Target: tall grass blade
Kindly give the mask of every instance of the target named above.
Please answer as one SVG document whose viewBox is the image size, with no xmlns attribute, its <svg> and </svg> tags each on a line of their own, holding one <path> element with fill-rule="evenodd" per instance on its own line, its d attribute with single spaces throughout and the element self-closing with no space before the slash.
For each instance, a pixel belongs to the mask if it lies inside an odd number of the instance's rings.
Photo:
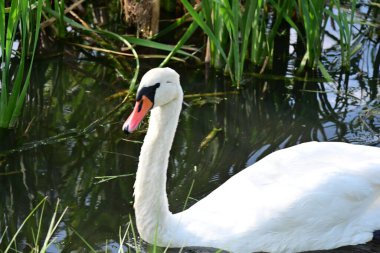
<svg viewBox="0 0 380 253">
<path fill-rule="evenodd" d="M 195 181 L 194 179 L 191 184 L 190 188 L 186 197 L 184 205 L 182 210 L 185 210 L 187 207 L 188 201 L 190 198 L 190 196 L 192 192 Z"/>
<path fill-rule="evenodd" d="M 282 14 L 282 18 L 284 18 L 291 27 L 296 30 L 297 34 L 301 35 L 302 34 L 298 27 L 294 22 L 289 14 L 289 13 L 283 11 L 279 4 L 277 4 L 274 0 L 270 0 L 271 5 L 274 7 L 277 12 L 277 13 Z M 290 0 L 289 0 L 290 6 L 288 6 L 288 10 L 292 11 L 292 9 L 294 6 L 294 1 Z M 305 43 L 305 41 L 303 37 L 302 36 L 298 37 Z"/>
<path fill-rule="evenodd" d="M 19 97 L 17 100 L 15 108 L 13 112 L 12 117 L 10 123 L 11 126 L 14 126 L 16 119 L 20 116 L 22 107 L 27 93 L 27 90 L 29 86 L 31 73 L 35 55 L 39 35 L 41 18 L 43 0 L 38 0 L 37 5 L 37 11 L 35 24 L 35 28 L 33 32 L 34 34 L 34 40 L 32 46 L 32 52 L 30 64 L 26 78 L 24 83 L 23 88 Z M 26 9 L 26 6 L 23 7 Z"/>
<path fill-rule="evenodd" d="M 177 44 L 173 49 L 166 57 L 160 65 L 160 67 L 165 66 L 168 62 L 174 55 L 188 40 L 191 36 L 196 30 L 198 28 L 198 24 L 197 23 L 193 21 L 188 28 L 182 37 L 178 42 Z"/>
<path fill-rule="evenodd" d="M 134 45 L 140 46 L 157 49 L 164 51 L 171 51 L 175 48 L 171 45 L 169 45 L 154 41 L 143 39 L 127 36 L 122 36 L 126 39 L 132 44 L 136 44 Z M 178 53 L 185 56 L 194 58 L 198 60 L 200 60 L 188 52 L 182 50 L 178 50 L 177 53 Z"/>
<path fill-rule="evenodd" d="M 318 67 L 322 74 L 325 79 L 329 82 L 334 82 L 334 80 L 330 74 L 329 74 L 327 70 L 322 63 L 322 62 L 319 61 L 318 66 Z"/>
<path fill-rule="evenodd" d="M 164 30 L 159 31 L 157 34 L 153 35 L 152 39 L 154 39 L 162 37 L 172 31 L 179 27 L 186 22 L 187 22 L 188 18 L 188 15 L 184 15 L 180 18 L 176 19 L 176 21 L 171 24 L 163 29 Z"/>
<path fill-rule="evenodd" d="M 246 9 L 244 13 L 242 18 L 243 24 L 242 24 L 244 29 L 242 31 L 242 41 L 241 52 L 240 65 L 243 66 L 246 59 L 246 56 L 248 48 L 249 40 L 252 28 L 252 25 L 254 17 L 254 9 L 258 2 L 254 1 L 247 1 L 245 7 Z M 242 70 L 240 71 L 243 71 L 243 67 Z M 242 73 L 239 74 L 242 75 Z"/>
<path fill-rule="evenodd" d="M 121 234 L 121 227 L 119 227 L 119 246 L 120 244 L 119 248 L 118 253 L 124 253 L 124 250 L 123 246 L 127 235 L 130 227 L 131 225 L 131 223 L 128 223 L 128 225 L 122 237 Z"/>
<path fill-rule="evenodd" d="M 27 31 L 27 22 L 28 17 L 27 2 L 23 1 L 20 4 L 21 16 L 20 14 L 21 20 L 21 49 L 22 47 L 21 54 L 20 63 L 16 73 L 16 78 L 14 79 L 12 92 L 9 99 L 6 110 L 8 113 L 5 114 L 5 121 L 8 125 L 12 125 L 11 121 L 13 113 L 10 113 L 16 108 L 16 104 L 20 93 L 24 76 L 24 68 L 27 55 L 27 47 L 28 49 L 27 41 L 28 43 L 27 36 L 28 38 Z M 23 84 L 26 85 L 28 84 Z"/>
<path fill-rule="evenodd" d="M 0 115 L 0 127 L 8 128 L 8 122 L 6 121 L 7 115 L 10 113 L 7 111 L 8 99 L 8 89 L 9 69 L 11 57 L 13 43 L 17 28 L 18 20 L 18 9 L 19 1 L 12 1 L 8 16 L 7 25 L 5 28 L 5 16 L 4 19 L 3 31 L 2 44 L 2 52 L 1 56 L 2 60 L 2 65 L 0 66 L 2 74 L 1 100 Z M 2 2 L 2 13 L 4 13 L 5 4 L 6 3 Z"/>
<path fill-rule="evenodd" d="M 39 219 L 37 231 L 37 235 L 35 236 L 34 243 L 35 246 L 39 244 L 40 237 L 42 229 L 42 223 L 43 219 L 42 219 L 44 214 L 45 208 L 45 203 L 47 202 L 44 202 L 41 209 L 41 213 Z"/>
<path fill-rule="evenodd" d="M 19 0 L 12 1 L 12 2 L 10 11 L 8 15 L 8 19 L 5 40 L 6 38 L 5 45 L 5 56 L 1 56 L 6 58 L 5 59 L 5 64 L 3 74 L 3 85 L 5 90 L 7 90 L 8 81 L 9 77 L 9 73 L 8 71 L 10 63 L 12 51 L 12 47 L 15 39 L 15 36 L 17 28 L 19 21 Z"/>
<path fill-rule="evenodd" d="M 339 33 L 340 37 L 339 40 L 341 52 L 341 63 L 345 71 L 350 71 L 350 65 L 351 57 L 360 49 L 361 45 L 360 43 L 356 44 L 353 40 L 353 36 L 354 16 L 356 10 L 356 6 L 357 0 L 353 0 L 351 3 L 350 15 L 347 14 L 347 11 L 342 8 L 339 0 L 335 0 L 331 3 L 336 6 L 337 15 L 335 15 L 331 9 L 326 9 L 326 13 L 331 17 L 332 17 L 335 22 L 339 28 Z"/>
<path fill-rule="evenodd" d="M 55 210 L 51 219 L 50 225 L 46 236 L 44 242 L 44 243 L 41 249 L 41 252 L 46 252 L 48 248 L 54 241 L 54 238 L 52 241 L 51 239 L 55 231 L 60 223 L 68 208 L 67 206 L 62 213 L 58 218 L 56 221 L 56 219 L 58 211 L 59 203 L 59 199 L 56 204 L 56 206 Z"/>
<path fill-rule="evenodd" d="M 57 18 L 58 24 L 58 37 L 63 38 L 65 37 L 66 33 L 66 28 L 64 22 L 64 17 L 65 1 L 54 0 L 54 7 L 57 11 L 59 15 Z"/>
<path fill-rule="evenodd" d="M 15 242 L 16 238 L 21 231 L 24 226 L 26 223 L 34 214 L 39 208 L 40 206 L 44 204 L 47 199 L 46 197 L 42 199 L 37 205 L 29 214 L 24 220 L 19 227 L 8 244 L 7 248 L 5 249 L 3 253 L 7 253 L 11 248 L 11 245 Z"/>
<path fill-rule="evenodd" d="M 2 77 L 1 84 L 0 107 L 0 128 L 9 128 L 14 127 L 15 123 L 21 112 L 29 85 L 31 72 L 38 39 L 43 0 L 37 0 L 32 2 L 17 0 L 12 1 L 9 11 L 7 22 L 7 26 L 5 28 L 5 5 L 4 0 L 0 0 L 0 23 L 1 30 L 0 34 L 1 46 L 1 73 Z M 21 53 L 20 60 L 18 65 L 15 69 L 14 78 L 12 78 L 11 67 L 12 49 L 15 44 L 16 33 L 20 35 L 19 46 Z M 31 59 L 27 75 L 25 77 L 25 66 L 29 51 L 31 54 Z"/>
<path fill-rule="evenodd" d="M 91 246 L 89 242 L 88 243 L 86 239 L 85 241 L 85 238 L 80 235 L 75 229 L 71 227 L 70 229 L 77 235 L 80 239 L 88 248 L 92 253 L 97 253 L 97 251 Z"/>
<path fill-rule="evenodd" d="M 0 246 L 2 242 L 4 237 L 5 237 L 6 233 L 8 229 L 8 227 L 5 227 L 2 234 L 0 238 Z"/>
<path fill-rule="evenodd" d="M 266 21 L 267 17 L 263 8 L 263 1 L 254 1 L 250 4 L 255 4 L 252 8 L 253 16 L 253 20 L 251 28 L 252 29 L 250 38 L 251 40 L 250 45 L 251 43 L 250 50 L 250 61 L 255 65 L 259 66 L 263 65 L 265 57 L 269 57 L 268 43 L 267 45 L 266 40 L 266 26 L 267 28 Z"/>
<path fill-rule="evenodd" d="M 299 71 L 303 71 L 306 65 L 311 68 L 314 69 L 318 67 L 319 58 L 320 58 L 322 50 L 322 24 L 325 5 L 324 1 L 314 0 L 307 0 L 303 1 L 299 1 L 300 9 L 302 16 L 305 30 L 306 44 L 306 52 L 301 62 L 300 66 Z"/>
<path fill-rule="evenodd" d="M 181 0 L 181 2 L 184 6 L 186 9 L 197 23 L 207 35 L 210 39 L 212 43 L 216 46 L 222 56 L 227 63 L 227 67 L 231 75 L 233 80 L 234 80 L 233 74 L 231 71 L 230 65 L 228 63 L 228 59 L 226 54 L 219 41 L 209 26 L 205 23 L 203 15 L 196 12 L 192 6 L 188 1 L 189 0 Z"/>
<path fill-rule="evenodd" d="M 1 54 L 0 60 L 1 58 L 0 65 L 0 69 L 2 76 L 1 84 L 0 101 L 0 128 L 3 124 L 3 115 L 5 115 L 5 111 L 7 103 L 7 94 L 6 89 L 7 91 L 5 80 L 5 76 L 6 72 L 5 67 L 5 40 L 6 42 L 5 35 L 5 4 L 4 0 L 0 0 L 0 56 Z"/>
<path fill-rule="evenodd" d="M 109 31 L 97 29 L 91 29 L 84 26 L 65 16 L 64 19 L 65 22 L 75 28 L 83 30 L 88 32 L 95 33 L 109 37 L 118 40 L 122 42 L 130 49 L 134 56 L 136 63 L 135 71 L 132 79 L 130 85 L 129 89 L 134 89 L 136 84 L 139 71 L 140 67 L 139 56 L 134 48 L 133 43 L 135 45 L 158 49 L 161 50 L 173 52 L 171 51 L 175 52 L 171 54 L 178 53 L 190 57 L 198 59 L 191 54 L 179 49 L 179 47 L 177 44 L 177 48 L 172 46 L 157 42 L 144 39 L 141 39 L 133 37 L 120 35 Z M 55 11 L 49 8 L 44 8 L 45 11 L 49 13 L 49 14 L 58 18 L 59 14 Z"/>
<path fill-rule="evenodd" d="M 129 213 L 130 226 L 132 234 L 133 239 L 134 241 L 135 249 L 139 252 L 138 248 L 137 239 L 136 233 L 134 229 L 133 221 L 131 216 Z"/>
<path fill-rule="evenodd" d="M 134 88 L 136 84 L 140 66 L 139 58 L 137 52 L 128 40 L 128 38 L 112 32 L 104 30 L 94 29 L 89 28 L 84 26 L 65 16 L 63 18 L 65 22 L 75 28 L 92 33 L 102 34 L 122 42 L 129 48 L 134 56 L 136 64 L 135 71 L 130 83 L 129 89 L 134 89 Z M 44 7 L 43 10 L 55 17 L 57 18 L 61 17 L 59 13 L 49 8 Z"/>
<path fill-rule="evenodd" d="M 236 85 L 239 87 L 240 85 L 241 76 L 243 71 L 243 64 L 241 67 L 240 62 L 240 36 L 239 38 L 240 33 L 239 29 L 240 7 L 240 2 L 237 0 L 232 0 L 232 8 L 231 6 L 232 11 L 235 15 L 232 16 L 231 25 L 232 44 L 233 52 L 234 72 Z M 228 0 L 224 2 L 228 3 Z"/>
</svg>

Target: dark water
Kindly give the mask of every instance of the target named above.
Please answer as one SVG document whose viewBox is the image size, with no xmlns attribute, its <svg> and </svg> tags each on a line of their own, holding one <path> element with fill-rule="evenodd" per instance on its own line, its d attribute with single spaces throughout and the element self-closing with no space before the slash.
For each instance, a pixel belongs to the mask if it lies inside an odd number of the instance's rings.
<svg viewBox="0 0 380 253">
<path fill-rule="evenodd" d="M 124 249 L 133 252 L 134 244 L 132 229 L 128 225 L 133 218 L 133 185 L 139 152 L 147 124 L 142 125 L 141 130 L 128 138 L 120 131 L 123 121 L 131 110 L 132 102 L 128 102 L 116 109 L 124 97 L 108 97 L 127 88 L 128 84 L 117 77 L 113 68 L 107 61 L 65 56 L 58 59 L 38 61 L 33 73 L 29 101 L 17 128 L 6 132 L 1 130 L 0 178 L 0 253 L 6 248 L 12 236 L 31 211 L 43 197 L 48 196 L 43 215 L 41 209 L 26 223 L 13 247 L 22 252 L 30 252 L 40 219 L 42 223 L 42 239 L 47 232 L 56 204 L 59 199 L 58 213 L 68 208 L 54 235 L 56 241 L 49 246 L 48 252 L 91 252 L 89 245 L 96 251 L 118 252 L 120 238 L 128 228 Z M 186 96 L 184 106 L 170 158 L 167 188 L 171 211 L 176 212 L 184 208 L 186 198 L 192 188 L 187 206 L 194 204 L 235 174 L 276 150 L 313 140 L 322 141 L 340 141 L 380 147 L 379 70 L 380 54 L 379 43 L 363 41 L 363 51 L 354 59 L 350 76 L 336 71 L 340 68 L 331 63 L 328 68 L 336 79 L 335 83 L 322 82 L 319 77 L 298 78 L 294 77 L 292 60 L 287 62 L 275 61 L 274 70 L 259 78 L 247 75 L 241 89 L 237 91 L 220 73 L 205 71 L 204 67 L 179 66 L 175 69 L 181 74 L 181 80 Z M 344 248 L 325 252 L 380 252 L 380 242 L 374 241 L 364 245 Z M 326 43 L 324 50 L 327 56 L 324 62 L 334 62 L 338 54 L 334 45 Z M 201 143 L 214 128 L 222 129 L 202 148 Z M 103 183 L 98 176 L 124 175 Z M 188 252 L 204 252 L 198 249 L 189 249 Z M 156 65 L 147 63 L 144 68 Z"/>
<path fill-rule="evenodd" d="M 123 98 L 105 99 L 127 85 L 114 77 L 111 69 L 97 62 L 63 60 L 43 61 L 36 67 L 31 97 L 19 128 L 3 135 L 7 138 L 2 144 L 4 150 L 17 149 L 0 156 L 0 203 L 1 207 L 0 231 L 6 231 L 1 246 L 4 250 L 13 233 L 43 196 L 49 196 L 42 218 L 43 235 L 47 231 L 56 202 L 60 198 L 59 211 L 69 207 L 55 234 L 56 240 L 49 248 L 49 252 L 85 252 L 90 251 L 81 237 L 96 250 L 117 252 L 119 245 L 119 228 L 123 234 L 131 217 L 133 221 L 132 197 L 134 177 L 146 124 L 141 127 L 141 131 L 126 139 L 121 130 L 122 122 L 131 110 L 132 102 L 128 103 L 114 113 L 103 119 Z M 204 96 L 186 97 L 187 106 L 183 108 L 177 133 L 170 159 L 167 190 L 172 212 L 181 211 L 193 182 L 193 188 L 187 205 L 191 205 L 247 166 L 276 150 L 312 140 L 353 142 L 362 144 L 380 146 L 379 134 L 380 124 L 379 114 L 372 114 L 367 111 L 376 105 L 379 86 L 371 90 L 369 85 L 362 86 L 355 76 L 348 77 L 349 85 L 343 83 L 332 84 L 271 76 L 261 79 L 248 77 L 242 89 L 237 91 L 228 84 L 222 76 L 202 69 L 184 69 L 178 68 L 186 95 L 208 93 Z M 25 242 L 32 243 L 40 215 L 35 215 L 25 226 L 17 240 L 19 250 L 25 252 L 31 250 Z M 328 252 L 380 252 L 380 246 L 375 241 L 366 245 L 346 248 Z M 202 141 L 214 128 L 222 129 L 205 147 L 199 148 Z M 100 184 L 96 176 L 127 175 Z M 126 241 L 133 245 L 132 233 Z M 214 92 L 220 92 L 218 96 L 210 95 Z M 368 78 L 366 82 L 378 82 Z"/>
</svg>

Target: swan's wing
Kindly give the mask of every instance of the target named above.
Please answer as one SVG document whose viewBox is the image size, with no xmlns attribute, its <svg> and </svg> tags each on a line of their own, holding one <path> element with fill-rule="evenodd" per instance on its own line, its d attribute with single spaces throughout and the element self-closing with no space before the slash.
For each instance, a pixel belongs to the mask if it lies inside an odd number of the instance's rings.
<svg viewBox="0 0 380 253">
<path fill-rule="evenodd" d="M 317 228 L 321 229 L 330 227 L 339 222 L 358 217 L 369 209 L 378 210 L 378 197 L 380 193 L 380 149 L 376 148 L 338 143 L 308 143 L 276 152 L 236 175 L 205 198 L 183 213 L 184 220 L 191 226 L 198 227 L 207 224 L 206 230 L 211 230 L 211 225 L 215 231 L 238 234 L 246 231 L 265 228 L 267 232 L 287 230 L 314 223 Z"/>
<path fill-rule="evenodd" d="M 273 153 L 255 164 L 234 176 L 206 197 L 187 210 L 175 216 L 180 224 L 182 238 L 189 238 L 199 245 L 220 247 L 236 252 L 266 251 L 277 252 L 297 252 L 314 249 L 333 248 L 345 245 L 363 243 L 371 239 L 373 230 L 380 229 L 380 149 L 339 143 L 307 143 Z"/>
</svg>

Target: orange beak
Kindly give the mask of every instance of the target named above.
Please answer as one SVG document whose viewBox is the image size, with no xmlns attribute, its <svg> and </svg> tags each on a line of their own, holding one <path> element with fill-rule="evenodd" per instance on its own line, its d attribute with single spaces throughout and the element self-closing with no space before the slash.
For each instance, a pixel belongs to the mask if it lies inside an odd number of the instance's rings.
<svg viewBox="0 0 380 253">
<path fill-rule="evenodd" d="M 141 122 L 148 112 L 153 106 L 153 102 L 147 97 L 142 95 L 142 99 L 136 102 L 135 106 L 132 113 L 131 114 L 127 119 L 123 125 L 122 130 L 127 134 L 134 132 L 138 127 Z"/>
</svg>

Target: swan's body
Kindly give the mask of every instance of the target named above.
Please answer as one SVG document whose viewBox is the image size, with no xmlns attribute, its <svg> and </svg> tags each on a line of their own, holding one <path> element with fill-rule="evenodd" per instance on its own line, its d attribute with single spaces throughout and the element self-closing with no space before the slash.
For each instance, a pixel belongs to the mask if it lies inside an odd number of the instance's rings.
<svg viewBox="0 0 380 253">
<path fill-rule="evenodd" d="M 135 186 L 135 207 L 137 227 L 141 237 L 147 242 L 166 247 L 198 246 L 219 248 L 233 252 L 295 252 L 335 248 L 340 246 L 364 243 L 372 239 L 373 231 L 380 229 L 380 148 L 340 143 L 326 143 L 310 142 L 275 152 L 237 174 L 202 200 L 181 213 L 173 214 L 169 211 L 166 190 L 166 176 L 169 154 L 178 122 L 183 96 L 178 74 L 169 68 L 161 69 L 157 68 L 146 73 L 141 81 L 138 93 L 137 103 L 133 112 L 123 126 L 124 131 L 131 132 L 135 130 L 145 114 L 152 108 L 148 131 L 141 151 Z"/>
</svg>

